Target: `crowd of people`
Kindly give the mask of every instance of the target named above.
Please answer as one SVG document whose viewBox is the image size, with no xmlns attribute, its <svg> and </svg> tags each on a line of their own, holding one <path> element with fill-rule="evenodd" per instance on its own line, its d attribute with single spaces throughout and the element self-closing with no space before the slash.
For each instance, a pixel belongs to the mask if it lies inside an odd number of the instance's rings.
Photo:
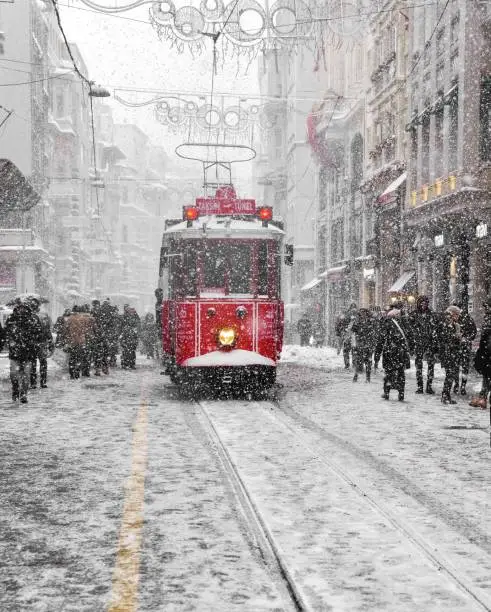
<svg viewBox="0 0 491 612">
<path fill-rule="evenodd" d="M 439 362 L 446 373 L 440 399 L 445 404 L 455 404 L 452 393 L 467 396 L 467 382 L 471 362 L 482 377 L 482 388 L 479 396 L 472 398 L 471 405 L 486 409 L 491 387 L 491 299 L 484 304 L 485 314 L 477 352 L 473 356 L 472 345 L 478 333 L 475 323 L 467 311 L 454 303 L 441 314 L 431 310 L 428 297 L 423 295 L 417 299 L 414 310 L 406 312 L 403 302 L 397 302 L 383 311 L 379 308 L 359 308 L 354 304 L 337 320 L 335 329 L 338 342 L 338 354 L 343 353 L 345 369 L 354 368 L 353 382 L 357 382 L 360 374 L 365 373 L 366 381 L 370 382 L 372 367 L 376 369 L 381 359 L 384 373 L 382 398 L 389 399 L 390 390 L 398 391 L 398 400 L 404 401 L 406 383 L 405 371 L 411 367 L 411 357 L 414 357 L 416 373 L 416 393 L 436 394 L 433 387 L 435 363 Z M 423 373 L 426 368 L 426 381 Z"/>
<path fill-rule="evenodd" d="M 158 327 L 153 314 L 147 313 L 141 321 L 135 309 L 126 304 L 122 312 L 108 300 L 103 301 L 93 300 L 91 305 L 74 305 L 72 309 L 68 309 L 58 318 L 53 327 L 48 315 L 40 310 L 40 299 L 30 296 L 26 298 L 17 298 L 13 305 L 13 310 L 0 330 L 0 350 L 6 345 L 10 362 L 10 378 L 12 386 L 12 400 L 27 403 L 28 390 L 37 387 L 38 367 L 40 388 L 47 388 L 48 359 L 57 348 L 68 355 L 68 371 L 71 379 L 90 376 L 92 370 L 95 376 L 108 375 L 110 367 L 117 367 L 117 355 L 120 354 L 121 369 L 136 369 L 136 351 L 140 342 L 142 353 L 152 359 L 158 352 Z"/>
</svg>

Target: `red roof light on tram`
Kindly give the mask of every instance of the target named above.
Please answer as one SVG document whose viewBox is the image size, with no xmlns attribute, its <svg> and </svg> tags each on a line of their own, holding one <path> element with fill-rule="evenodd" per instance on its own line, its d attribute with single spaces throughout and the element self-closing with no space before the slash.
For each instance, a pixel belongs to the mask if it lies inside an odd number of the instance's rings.
<svg viewBox="0 0 491 612">
<path fill-rule="evenodd" d="M 264 222 L 265 221 L 271 221 L 273 217 L 273 212 L 272 207 L 262 207 L 257 210 L 257 215 L 260 220 Z"/>
<path fill-rule="evenodd" d="M 193 221 L 197 220 L 199 216 L 199 212 L 196 206 L 184 206 L 183 209 L 183 219 L 187 221 Z"/>
</svg>

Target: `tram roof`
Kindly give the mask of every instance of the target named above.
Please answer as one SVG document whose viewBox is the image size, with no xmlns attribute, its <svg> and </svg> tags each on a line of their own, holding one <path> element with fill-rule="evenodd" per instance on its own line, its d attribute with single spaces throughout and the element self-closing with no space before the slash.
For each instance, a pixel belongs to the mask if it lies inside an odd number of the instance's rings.
<svg viewBox="0 0 491 612">
<path fill-rule="evenodd" d="M 275 225 L 274 221 L 269 222 L 267 226 L 263 226 L 263 222 L 256 218 L 252 217 L 249 219 L 235 219 L 230 217 L 218 216 L 202 216 L 192 222 L 192 226 L 188 228 L 188 222 L 186 221 L 173 225 L 164 231 L 164 235 L 178 234 L 187 238 L 201 238 L 205 237 L 224 238 L 253 238 L 280 237 L 284 235 L 284 231 Z"/>
</svg>

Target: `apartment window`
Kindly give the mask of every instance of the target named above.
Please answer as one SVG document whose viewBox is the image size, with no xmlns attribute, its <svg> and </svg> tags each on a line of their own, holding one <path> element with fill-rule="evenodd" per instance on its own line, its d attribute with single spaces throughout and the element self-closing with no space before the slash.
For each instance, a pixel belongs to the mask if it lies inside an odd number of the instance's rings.
<svg viewBox="0 0 491 612">
<path fill-rule="evenodd" d="M 319 174 L 319 208 L 321 211 L 325 209 L 327 204 L 327 181 L 328 177 L 327 174 L 327 170 L 325 167 L 321 167 Z"/>
<path fill-rule="evenodd" d="M 443 54 L 445 50 L 445 27 L 443 27 L 438 30 L 436 38 L 436 50 L 437 56 L 439 56 Z"/>
<path fill-rule="evenodd" d="M 450 69 L 452 78 L 458 76 L 459 61 L 459 57 L 458 50 L 453 53 L 452 54 L 450 60 Z"/>
<path fill-rule="evenodd" d="M 422 138 L 421 171 L 421 179 L 423 184 L 427 184 L 429 181 L 429 171 L 430 149 L 430 118 L 429 114 L 425 118 L 422 124 Z"/>
<path fill-rule="evenodd" d="M 443 133 L 444 127 L 444 112 L 443 108 L 437 111 L 435 115 L 435 152 L 436 154 L 434 158 L 435 166 L 435 172 L 437 177 L 441 175 L 443 171 L 443 147 L 444 137 Z"/>
<path fill-rule="evenodd" d="M 318 238 L 318 242 L 319 264 L 319 269 L 324 270 L 327 265 L 327 242 L 326 227 L 321 227 L 323 228 L 319 231 Z"/>
<path fill-rule="evenodd" d="M 459 31 L 460 21 L 460 17 L 458 13 L 452 18 L 450 28 L 450 44 L 452 45 L 458 43 Z"/>
<path fill-rule="evenodd" d="M 417 186 L 417 174 L 418 152 L 418 132 L 416 128 L 411 131 L 411 163 L 410 167 L 411 171 L 410 178 L 410 185 L 413 190 Z"/>
<path fill-rule="evenodd" d="M 480 156 L 483 161 L 491 161 L 491 75 L 481 77 L 481 82 L 480 105 Z"/>
<path fill-rule="evenodd" d="M 62 91 L 58 91 L 56 95 L 56 116 L 59 117 L 63 117 L 64 115 L 64 95 Z"/>
<path fill-rule="evenodd" d="M 437 64 L 436 71 L 436 87 L 437 91 L 443 91 L 444 87 L 444 62 L 442 61 Z"/>
<path fill-rule="evenodd" d="M 452 96 L 449 106 L 449 135 L 448 139 L 449 151 L 449 169 L 454 172 L 457 168 L 458 152 L 458 92 L 457 90 L 456 95 Z"/>
</svg>

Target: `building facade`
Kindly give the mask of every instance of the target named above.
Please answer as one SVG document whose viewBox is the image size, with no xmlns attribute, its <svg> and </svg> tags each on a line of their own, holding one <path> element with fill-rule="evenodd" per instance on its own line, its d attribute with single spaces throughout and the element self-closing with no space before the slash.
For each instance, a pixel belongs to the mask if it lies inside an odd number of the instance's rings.
<svg viewBox="0 0 491 612">
<path fill-rule="evenodd" d="M 440 309 L 454 302 L 469 308 L 480 323 L 482 316 L 482 302 L 491 295 L 490 274 L 491 259 L 488 234 L 490 220 L 491 153 L 490 109 L 491 105 L 491 48 L 489 35 L 491 19 L 488 3 L 468 2 L 464 0 L 452 0 L 445 11 L 439 6 L 413 8 L 410 26 L 410 66 L 408 77 L 409 120 L 406 128 L 409 136 L 408 167 L 408 182 L 404 210 L 406 232 L 403 255 L 410 258 L 418 293 L 428 293 L 435 308 Z"/>
</svg>

